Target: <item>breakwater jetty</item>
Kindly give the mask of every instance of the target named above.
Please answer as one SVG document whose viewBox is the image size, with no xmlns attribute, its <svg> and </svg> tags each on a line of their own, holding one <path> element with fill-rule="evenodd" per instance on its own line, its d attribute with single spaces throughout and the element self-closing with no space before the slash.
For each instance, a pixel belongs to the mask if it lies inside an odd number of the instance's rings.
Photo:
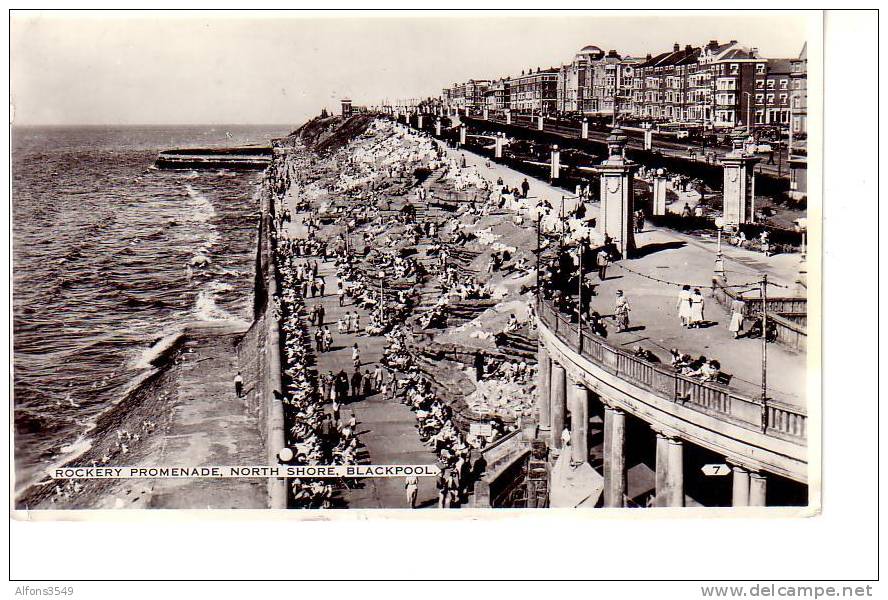
<svg viewBox="0 0 888 600">
<path fill-rule="evenodd" d="M 263 170 L 271 163 L 272 153 L 271 147 L 265 146 L 246 146 L 242 147 L 178 149 L 165 150 L 159 153 L 154 166 L 160 169 L 218 169 L 222 168 L 236 170 Z"/>
</svg>

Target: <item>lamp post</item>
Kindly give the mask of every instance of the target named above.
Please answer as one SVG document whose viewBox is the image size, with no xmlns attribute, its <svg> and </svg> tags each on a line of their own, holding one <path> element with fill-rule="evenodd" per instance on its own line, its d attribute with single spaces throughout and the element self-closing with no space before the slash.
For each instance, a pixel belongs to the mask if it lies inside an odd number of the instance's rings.
<svg viewBox="0 0 888 600">
<path fill-rule="evenodd" d="M 717 228 L 717 253 L 715 263 L 715 273 L 719 275 L 723 278 L 725 277 L 723 258 L 721 246 L 722 233 L 725 223 L 724 219 L 721 217 L 717 217 L 714 221 Z"/>
</svg>

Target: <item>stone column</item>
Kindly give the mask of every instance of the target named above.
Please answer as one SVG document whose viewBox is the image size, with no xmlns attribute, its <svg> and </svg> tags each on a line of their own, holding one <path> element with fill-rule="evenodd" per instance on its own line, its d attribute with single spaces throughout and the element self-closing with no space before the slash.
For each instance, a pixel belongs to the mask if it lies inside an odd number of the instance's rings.
<svg viewBox="0 0 888 600">
<path fill-rule="evenodd" d="M 511 112 L 508 108 L 506 111 L 505 109 L 505 120 L 506 124 L 511 124 Z"/>
<path fill-rule="evenodd" d="M 435 133 L 436 137 L 441 137 L 441 131 L 442 127 L 441 120 L 437 119 L 435 123 Z"/>
<path fill-rule="evenodd" d="M 655 505 L 662 507 L 684 507 L 683 470 L 683 443 L 681 439 L 676 437 L 671 437 L 664 433 L 657 432 L 656 461 L 656 494 Z"/>
<path fill-rule="evenodd" d="M 733 476 L 732 485 L 732 507 L 743 507 L 749 505 L 749 493 L 750 489 L 749 482 L 749 471 L 743 467 L 736 465 L 732 465 Z"/>
<path fill-rule="evenodd" d="M 561 449 L 562 445 L 561 435 L 565 425 L 566 397 L 566 376 L 564 368 L 553 361 L 551 364 L 551 392 L 550 397 L 551 423 L 551 446 L 557 449 Z"/>
<path fill-rule="evenodd" d="M 560 175 L 560 152 L 557 145 L 554 145 L 551 150 L 550 177 L 553 181 L 558 179 Z"/>
<path fill-rule="evenodd" d="M 497 133 L 495 137 L 495 158 L 502 158 L 503 150 L 503 144 L 504 140 L 503 138 L 503 134 Z"/>
<path fill-rule="evenodd" d="M 732 138 L 733 149 L 722 158 L 722 165 L 724 170 L 723 189 L 723 217 L 726 224 L 733 225 L 743 224 L 751 221 L 752 213 L 750 201 L 749 185 L 753 168 L 758 159 L 745 153 L 743 146 L 747 135 L 736 134 Z"/>
<path fill-rule="evenodd" d="M 541 131 L 544 130 L 544 119 L 543 115 L 539 115 L 537 119 L 537 129 Z"/>
<path fill-rule="evenodd" d="M 600 176 L 600 206 L 596 229 L 603 235 L 609 235 L 621 256 L 625 258 L 635 249 L 634 230 L 634 193 L 633 178 L 638 165 L 626 159 L 624 153 L 627 138 L 620 129 L 615 129 L 607 140 L 609 157 L 595 170 Z"/>
<path fill-rule="evenodd" d="M 587 118 L 583 118 L 581 126 L 581 138 L 584 139 L 588 139 L 589 130 L 589 126 Z"/>
<path fill-rule="evenodd" d="M 551 380 L 551 363 L 548 352 L 544 346 L 540 345 L 538 351 L 538 370 L 537 393 L 537 407 L 539 427 L 541 431 L 549 431 L 551 428 L 551 410 L 550 406 Z"/>
<path fill-rule="evenodd" d="M 625 414 L 623 410 L 605 405 L 604 437 L 604 507 L 623 507 L 627 486 L 626 462 L 625 457 Z"/>
<path fill-rule="evenodd" d="M 578 382 L 574 382 L 570 387 L 571 397 L 570 401 L 571 419 L 571 463 L 579 464 L 588 462 L 588 426 L 589 422 L 588 409 L 588 391 L 585 386 Z"/>
<path fill-rule="evenodd" d="M 663 174 L 663 170 L 659 168 L 653 177 L 652 195 L 653 205 L 653 215 L 666 215 L 666 193 L 667 187 L 666 182 L 666 178 Z"/>
<path fill-rule="evenodd" d="M 459 126 L 459 141 L 461 145 L 465 145 L 466 144 L 466 140 L 467 130 L 466 126 L 464 124 Z"/>
<path fill-rule="evenodd" d="M 766 477 L 763 473 L 755 472 L 750 472 L 749 489 L 749 506 L 766 506 L 766 491 L 767 481 Z"/>
<path fill-rule="evenodd" d="M 489 120 L 489 111 L 487 107 L 483 108 L 483 120 Z"/>
</svg>

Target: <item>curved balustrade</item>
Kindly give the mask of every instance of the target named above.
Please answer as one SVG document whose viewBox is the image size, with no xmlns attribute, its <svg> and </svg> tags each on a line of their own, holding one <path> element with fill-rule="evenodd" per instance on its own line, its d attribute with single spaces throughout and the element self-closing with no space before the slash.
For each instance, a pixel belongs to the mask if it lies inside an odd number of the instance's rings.
<svg viewBox="0 0 888 600">
<path fill-rule="evenodd" d="M 748 398 L 725 386 L 715 383 L 704 382 L 682 375 L 667 365 L 647 362 L 625 351 L 607 344 L 604 339 L 593 334 L 585 326 L 581 335 L 578 325 L 569 321 L 547 301 L 538 301 L 539 320 L 563 343 L 594 364 L 621 379 L 665 399 L 753 430 L 759 430 L 769 435 L 798 443 L 805 444 L 807 432 L 807 415 L 804 409 L 769 399 L 763 406 L 761 398 Z"/>
</svg>

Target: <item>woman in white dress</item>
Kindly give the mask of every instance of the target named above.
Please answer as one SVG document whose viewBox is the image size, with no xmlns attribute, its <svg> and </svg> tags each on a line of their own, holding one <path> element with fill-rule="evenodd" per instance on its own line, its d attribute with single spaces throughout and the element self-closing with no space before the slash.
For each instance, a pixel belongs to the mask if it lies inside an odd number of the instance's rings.
<svg viewBox="0 0 888 600">
<path fill-rule="evenodd" d="M 677 307 L 680 320 L 682 326 L 687 327 L 690 322 L 691 303 L 690 305 L 691 294 L 689 285 L 684 285 L 679 294 Z"/>
<path fill-rule="evenodd" d="M 704 321 L 704 299 L 699 289 L 695 288 L 693 293 L 690 297 L 690 322 L 689 326 L 696 328 Z"/>
</svg>

